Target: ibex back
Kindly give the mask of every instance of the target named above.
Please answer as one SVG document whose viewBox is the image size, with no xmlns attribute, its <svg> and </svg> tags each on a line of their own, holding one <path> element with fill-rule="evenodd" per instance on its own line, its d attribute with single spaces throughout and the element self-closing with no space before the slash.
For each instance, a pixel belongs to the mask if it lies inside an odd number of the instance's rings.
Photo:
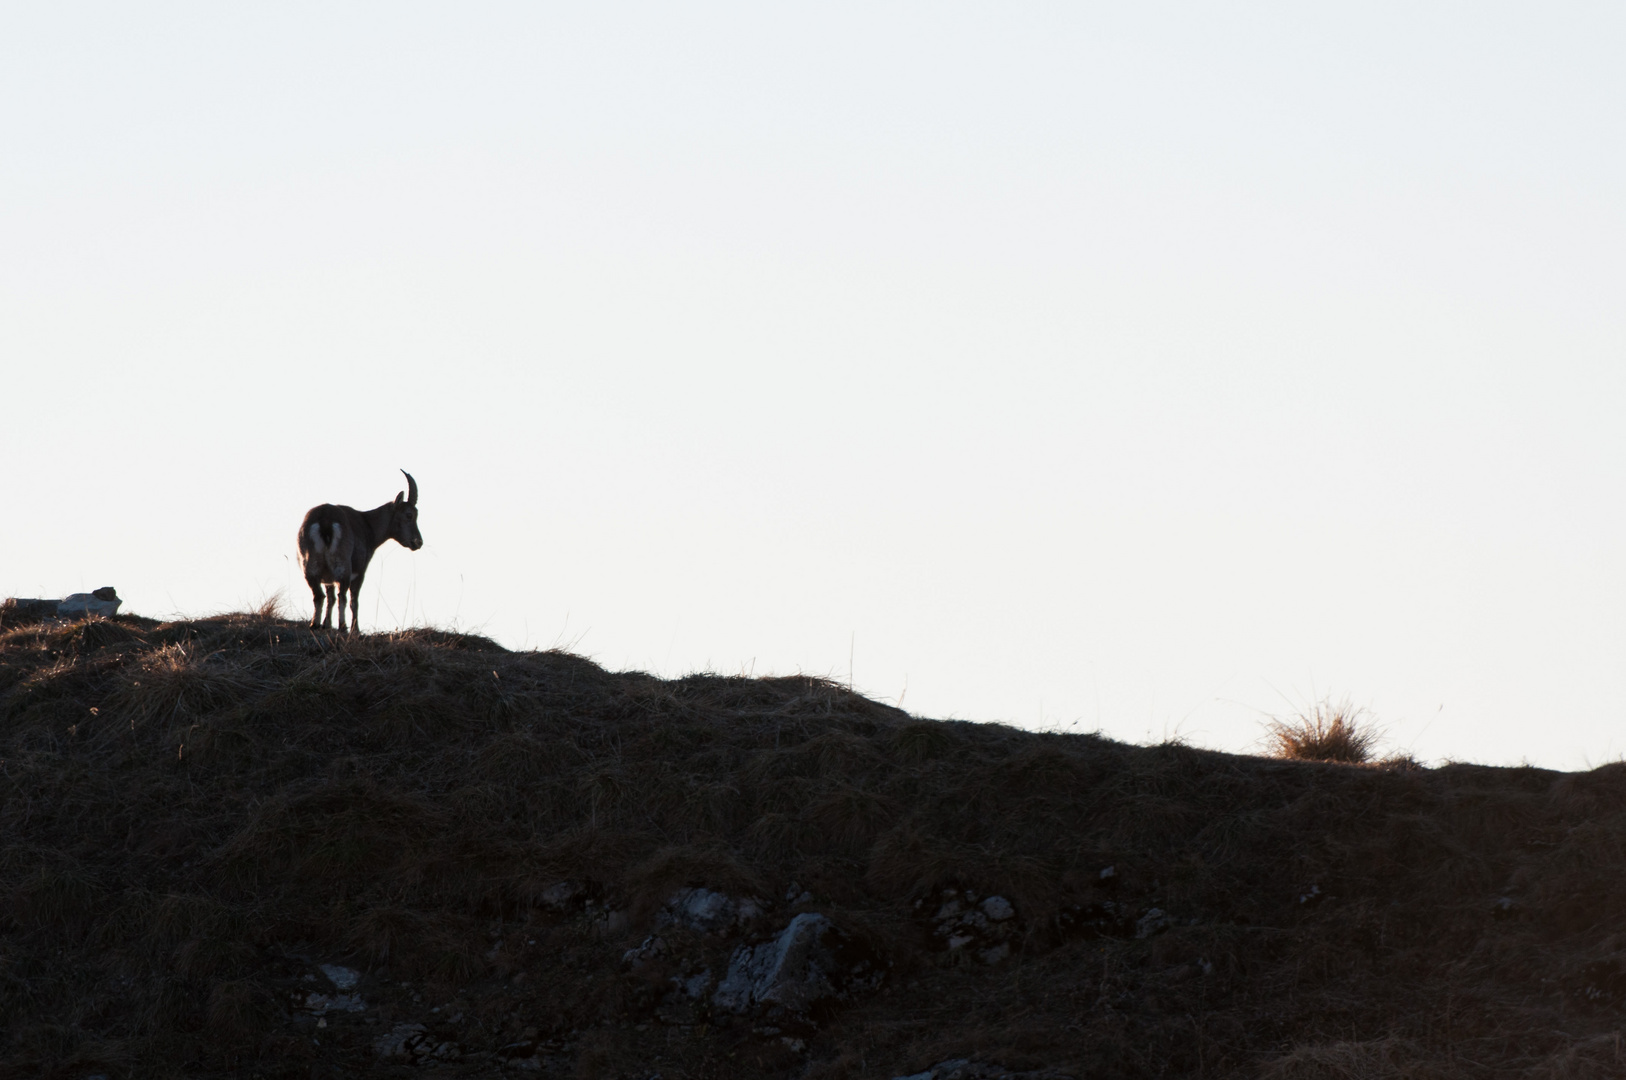
<svg viewBox="0 0 1626 1080">
<path fill-rule="evenodd" d="M 315 606 L 311 627 L 331 628 L 337 587 L 338 630 L 346 631 L 345 610 L 347 594 L 350 608 L 350 633 L 356 630 L 359 591 L 372 556 L 385 540 L 393 539 L 414 552 L 424 545 L 417 524 L 417 487 L 414 478 L 403 470 L 409 485 L 408 493 L 398 493 L 394 501 L 364 512 L 347 506 L 323 504 L 308 511 L 298 533 L 298 548 L 304 575 L 311 589 Z"/>
</svg>

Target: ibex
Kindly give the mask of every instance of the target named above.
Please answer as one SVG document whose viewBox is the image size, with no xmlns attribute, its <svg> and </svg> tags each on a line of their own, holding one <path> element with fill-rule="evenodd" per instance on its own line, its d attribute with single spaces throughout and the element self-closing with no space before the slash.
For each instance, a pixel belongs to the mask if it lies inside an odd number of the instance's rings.
<svg viewBox="0 0 1626 1080">
<path fill-rule="evenodd" d="M 325 504 L 312 508 L 305 516 L 297 537 L 301 563 L 315 606 L 310 628 L 331 628 L 336 588 L 340 632 L 346 631 L 345 602 L 348 593 L 350 608 L 350 633 L 356 632 L 358 596 L 370 559 L 385 540 L 393 539 L 414 552 L 424 544 L 417 525 L 417 486 L 412 476 L 403 470 L 409 485 L 408 494 L 398 493 L 394 500 L 370 511 L 359 511 L 347 506 Z M 327 608 L 324 615 L 324 587 Z"/>
</svg>

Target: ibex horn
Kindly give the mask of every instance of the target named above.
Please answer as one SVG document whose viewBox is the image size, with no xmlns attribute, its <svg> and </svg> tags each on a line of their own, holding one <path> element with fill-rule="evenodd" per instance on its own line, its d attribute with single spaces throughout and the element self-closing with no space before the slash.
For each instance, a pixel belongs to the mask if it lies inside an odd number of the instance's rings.
<svg viewBox="0 0 1626 1080">
<path fill-rule="evenodd" d="M 418 494 L 416 483 L 411 474 L 401 470 L 406 477 L 409 487 L 409 493 L 407 501 L 409 505 L 415 505 L 417 500 Z"/>
</svg>

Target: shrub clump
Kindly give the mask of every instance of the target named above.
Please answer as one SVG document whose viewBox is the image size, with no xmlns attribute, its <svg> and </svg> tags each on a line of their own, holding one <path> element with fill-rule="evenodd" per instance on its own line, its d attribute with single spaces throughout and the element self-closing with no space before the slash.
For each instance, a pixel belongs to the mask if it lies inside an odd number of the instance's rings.
<svg viewBox="0 0 1626 1080">
<path fill-rule="evenodd" d="M 1380 736 L 1367 710 L 1354 706 L 1347 698 L 1340 702 L 1323 699 L 1287 718 L 1272 717 L 1266 724 L 1266 740 L 1272 756 L 1285 759 L 1360 764 L 1370 761 Z"/>
</svg>

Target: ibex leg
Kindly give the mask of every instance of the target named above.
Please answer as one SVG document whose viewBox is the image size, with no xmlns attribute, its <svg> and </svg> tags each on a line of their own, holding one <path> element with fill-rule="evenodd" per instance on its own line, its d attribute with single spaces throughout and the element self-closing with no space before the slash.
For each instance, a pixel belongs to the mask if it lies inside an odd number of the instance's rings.
<svg viewBox="0 0 1626 1080">
<path fill-rule="evenodd" d="M 351 633 L 358 632 L 358 620 L 359 592 L 362 582 L 362 575 L 356 575 L 350 585 L 351 624 Z"/>
<path fill-rule="evenodd" d="M 313 630 L 320 625 L 323 612 L 323 594 L 321 582 L 315 579 L 306 579 L 313 595 L 314 610 L 310 625 Z"/>
</svg>

